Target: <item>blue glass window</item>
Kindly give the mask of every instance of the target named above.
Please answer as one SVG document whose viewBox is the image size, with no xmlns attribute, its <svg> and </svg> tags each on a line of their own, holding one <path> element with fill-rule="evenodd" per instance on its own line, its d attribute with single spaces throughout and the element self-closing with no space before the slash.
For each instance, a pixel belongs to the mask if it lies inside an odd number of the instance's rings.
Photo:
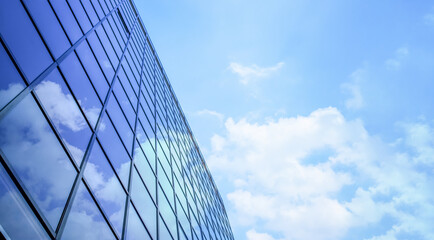
<svg viewBox="0 0 434 240">
<path fill-rule="evenodd" d="M 109 82 L 110 85 L 111 83 L 114 75 L 114 71 L 113 66 L 104 50 L 95 33 L 93 33 L 88 36 L 87 40 L 92 48 L 93 52 L 94 52 L 98 62 L 102 69 L 106 78 Z"/>
<path fill-rule="evenodd" d="M 79 57 L 84 67 L 97 91 L 98 94 L 101 100 L 104 100 L 109 88 L 109 84 L 106 79 L 101 70 L 100 66 L 96 60 L 87 42 L 83 42 L 78 46 L 76 50 Z"/>
<path fill-rule="evenodd" d="M 135 165 L 145 185 L 154 201 L 156 200 L 156 177 L 148 161 L 140 148 L 136 148 L 134 157 Z"/>
<path fill-rule="evenodd" d="M 105 152 L 120 178 L 124 186 L 128 186 L 128 182 L 130 163 L 131 163 L 130 158 L 122 143 L 117 134 L 112 124 L 107 115 L 105 115 L 103 119 L 100 127 L 97 134 L 100 141 Z"/>
<path fill-rule="evenodd" d="M 132 179 L 132 188 L 131 193 L 132 199 L 142 219 L 151 235 L 153 239 L 156 239 L 156 215 L 157 209 L 146 188 L 135 169 L 134 168 Z M 165 238 L 160 238 L 163 239 Z"/>
<path fill-rule="evenodd" d="M 2 166 L 0 164 L 0 226 L 10 239 L 18 240 L 37 239 L 50 239 L 34 215 L 30 208 L 24 200 Z"/>
<path fill-rule="evenodd" d="M 113 96 L 109 101 L 107 108 L 107 111 L 115 127 L 127 149 L 131 156 L 132 154 L 133 132 L 118 104 L 115 98 Z"/>
<path fill-rule="evenodd" d="M 73 156 L 77 164 L 80 165 L 85 151 L 92 133 L 83 115 L 60 75 L 58 70 L 54 70 L 36 87 L 35 91 L 41 102 L 61 136 L 64 140 L 69 150 Z"/>
<path fill-rule="evenodd" d="M 73 182 L 76 175 L 76 171 L 63 149 L 31 95 L 28 95 L 4 118 L 0 122 L 0 147 L 10 164 L 46 217 L 53 228 L 56 228 L 59 219 L 70 191 Z M 28 160 L 31 155 L 31 161 Z"/>
<path fill-rule="evenodd" d="M 81 5 L 81 1 L 69 1 L 66 3 L 68 3 L 73 11 L 74 14 L 79 23 L 84 34 L 90 30 L 92 26 L 84 10 Z"/>
<path fill-rule="evenodd" d="M 76 195 L 68 217 L 62 237 L 62 239 L 71 240 L 83 239 L 90 240 L 98 240 L 103 239 L 105 240 L 116 239 L 95 203 L 85 186 L 81 183 L 78 190 Z"/>
<path fill-rule="evenodd" d="M 34 80 L 44 69 L 48 67 L 52 60 L 47 50 L 35 29 L 23 7 L 19 1 L 0 1 L 0 31 L 7 44 L 20 65 L 25 74 L 28 81 Z M 10 24 L 12 22 L 15 24 Z"/>
<path fill-rule="evenodd" d="M 160 215 L 159 218 L 159 238 L 162 239 L 168 240 L 173 239 L 173 238 L 166 225 Z M 175 226 L 176 228 L 176 225 Z"/>
<path fill-rule="evenodd" d="M 16 96 L 25 86 L 24 82 L 13 64 L 10 59 L 2 45 L 0 45 L 0 75 L 2 80 L 0 82 L 0 109 Z"/>
<path fill-rule="evenodd" d="M 73 15 L 65 0 L 58 0 L 56 1 L 50 1 L 54 9 L 59 17 L 60 20 L 62 25 L 67 33 L 67 34 L 69 38 L 73 44 L 83 35 L 78 25 L 78 24 Z"/>
<path fill-rule="evenodd" d="M 168 194 L 166 195 L 163 193 L 173 191 L 172 187 L 166 188 L 165 189 L 166 191 L 162 190 L 162 188 L 158 187 L 159 191 L 158 196 L 159 202 L 158 200 L 159 211 L 166 223 L 170 232 L 171 232 L 172 236 L 176 236 L 177 231 L 176 228 L 177 222 L 176 224 L 176 219 L 172 206 L 175 206 L 170 204 L 169 203 L 167 199 L 167 198 L 171 196 Z"/>
<path fill-rule="evenodd" d="M 130 126 L 134 126 L 136 114 L 134 110 L 137 107 L 132 105 L 130 101 L 127 97 L 120 83 L 115 83 L 113 90 L 114 94 L 120 105 L 122 109 L 125 114 L 130 125 Z"/>
<path fill-rule="evenodd" d="M 139 217 L 136 211 L 132 205 L 130 205 L 129 210 L 128 219 L 128 223 L 126 239 L 129 240 L 136 240 L 141 239 L 146 240 L 151 239 L 149 235 Z"/>
<path fill-rule="evenodd" d="M 51 8 L 48 1 L 42 0 L 24 0 L 31 14 L 47 44 L 56 59 L 59 57 L 71 46 L 67 38 Z"/>
<path fill-rule="evenodd" d="M 84 174 L 87 181 L 94 194 L 100 203 L 103 209 L 108 216 L 119 236 L 121 236 L 122 230 L 123 220 L 122 216 L 124 215 L 126 194 L 119 181 L 98 143 L 95 143 L 92 148 Z"/>
<path fill-rule="evenodd" d="M 94 128 L 99 116 L 101 109 L 101 103 L 99 99 L 77 57 L 76 54 L 71 54 L 59 65 L 66 79 L 84 111 L 88 120 Z"/>
</svg>

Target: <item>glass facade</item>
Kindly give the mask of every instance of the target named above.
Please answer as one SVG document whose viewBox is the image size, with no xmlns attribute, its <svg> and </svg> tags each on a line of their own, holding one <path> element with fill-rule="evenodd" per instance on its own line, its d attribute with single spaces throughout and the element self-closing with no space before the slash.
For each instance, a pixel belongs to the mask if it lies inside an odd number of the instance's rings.
<svg viewBox="0 0 434 240">
<path fill-rule="evenodd" d="M 151 42 L 132 0 L 55 0 L 2 0 L 0 4 L 0 204 L 0 239 L 234 239 L 223 203 Z"/>
</svg>

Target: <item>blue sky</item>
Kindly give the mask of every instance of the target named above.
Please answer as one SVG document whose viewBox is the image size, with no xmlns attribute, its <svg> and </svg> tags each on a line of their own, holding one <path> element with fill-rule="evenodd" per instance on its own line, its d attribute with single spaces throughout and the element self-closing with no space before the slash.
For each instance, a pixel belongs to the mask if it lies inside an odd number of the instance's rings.
<svg viewBox="0 0 434 240">
<path fill-rule="evenodd" d="M 236 239 L 432 239 L 434 235 L 431 224 L 434 220 L 434 191 L 431 186 L 434 182 L 434 113 L 433 109 L 434 67 L 434 3 L 427 1 L 247 1 L 241 0 L 212 2 L 192 0 L 178 1 L 135 1 L 140 13 L 178 98 L 224 199 Z"/>
</svg>

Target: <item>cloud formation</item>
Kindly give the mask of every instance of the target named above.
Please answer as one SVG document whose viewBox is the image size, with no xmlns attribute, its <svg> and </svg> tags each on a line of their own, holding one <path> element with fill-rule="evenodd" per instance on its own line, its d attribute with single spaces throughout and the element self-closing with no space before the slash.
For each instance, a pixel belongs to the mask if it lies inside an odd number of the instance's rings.
<svg viewBox="0 0 434 240">
<path fill-rule="evenodd" d="M 409 50 L 407 48 L 403 47 L 400 48 L 396 50 L 393 58 L 390 58 L 385 61 L 386 68 L 389 70 L 396 70 L 400 69 L 402 62 L 407 55 L 409 54 Z"/>
<path fill-rule="evenodd" d="M 255 80 L 269 77 L 272 74 L 281 68 L 284 64 L 284 62 L 280 62 L 275 65 L 276 66 L 268 67 L 260 67 L 254 64 L 250 66 L 251 67 L 241 65 L 240 63 L 232 62 L 228 67 L 232 72 L 240 77 L 239 81 L 244 85 L 248 85 L 250 83 Z"/>
<path fill-rule="evenodd" d="M 359 229 L 359 239 L 394 239 L 404 234 L 419 239 L 433 239 L 434 232 L 430 226 L 434 215 L 434 204 L 430 199 L 434 192 L 431 187 L 434 182 L 432 171 L 433 156 L 424 153 L 434 150 L 432 133 L 433 127 L 425 123 L 408 124 L 403 128 L 405 139 L 400 147 L 393 146 L 368 133 L 361 120 L 348 120 L 335 108 L 317 109 L 309 115 L 271 120 L 264 124 L 249 123 L 245 120 L 235 121 L 230 118 L 226 121 L 226 135 L 214 137 L 212 153 L 208 157 L 208 163 L 215 176 L 224 176 L 230 184 L 228 199 L 232 224 L 246 226 L 249 230 L 246 234 L 247 239 L 272 239 L 278 236 L 284 239 L 352 239 L 354 229 Z M 390 226 L 381 231 L 373 231 L 372 226 L 386 220 L 392 218 Z M 423 145 L 423 150 L 416 150 Z M 419 160 L 424 155 L 427 159 Z M 429 143 L 424 145 L 418 142 Z"/>
<path fill-rule="evenodd" d="M 353 72 L 350 76 L 351 81 L 347 82 L 346 82 L 341 85 L 341 89 L 348 95 L 351 96 L 345 101 L 345 105 L 347 109 L 352 109 L 354 110 L 362 108 L 364 105 L 364 100 L 363 96 L 361 92 L 360 84 L 365 77 L 366 71 L 363 69 L 357 69 L 357 70 Z"/>
</svg>

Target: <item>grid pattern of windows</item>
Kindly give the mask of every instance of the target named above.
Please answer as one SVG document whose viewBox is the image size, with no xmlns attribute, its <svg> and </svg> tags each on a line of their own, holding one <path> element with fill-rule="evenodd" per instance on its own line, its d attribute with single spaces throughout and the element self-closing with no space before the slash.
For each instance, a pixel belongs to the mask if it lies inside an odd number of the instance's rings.
<svg viewBox="0 0 434 240">
<path fill-rule="evenodd" d="M 15 239 L 234 239 L 223 203 L 196 143 L 132 0 L 55 0 L 9 0 L 0 2 L 0 200 L 0 238 Z"/>
</svg>

